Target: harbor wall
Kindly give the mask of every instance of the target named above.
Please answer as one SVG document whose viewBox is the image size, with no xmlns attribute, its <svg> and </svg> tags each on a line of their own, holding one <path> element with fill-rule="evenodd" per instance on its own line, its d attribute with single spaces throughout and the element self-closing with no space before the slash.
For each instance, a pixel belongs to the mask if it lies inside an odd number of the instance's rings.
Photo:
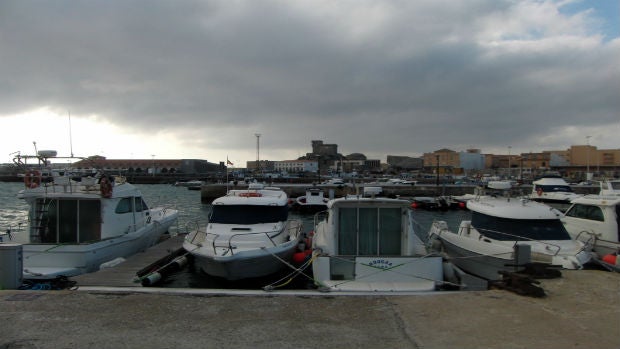
<svg viewBox="0 0 620 349">
<path fill-rule="evenodd" d="M 438 186 L 430 184 L 416 185 L 381 185 L 382 191 L 382 196 L 393 197 L 412 197 L 429 196 L 431 197 L 444 195 L 447 196 L 458 196 L 466 194 L 473 194 L 476 187 L 475 185 L 442 185 Z M 248 189 L 246 184 L 231 185 L 221 184 L 208 184 L 201 187 L 201 203 L 211 203 L 213 200 L 226 194 L 227 190 L 238 189 Z M 363 193 L 363 187 L 374 187 L 379 186 L 366 183 L 356 186 L 350 185 L 317 185 L 315 186 L 324 189 L 325 195 L 331 197 L 342 197 L 350 194 Z M 313 185 L 307 184 L 272 183 L 272 185 L 282 189 L 288 196 L 293 198 L 305 195 L 305 190 Z M 598 186 L 573 186 L 572 190 L 578 194 L 596 194 L 600 191 Z M 529 195 L 532 191 L 532 185 L 522 185 L 513 188 L 512 191 L 513 196 L 518 196 Z"/>
</svg>

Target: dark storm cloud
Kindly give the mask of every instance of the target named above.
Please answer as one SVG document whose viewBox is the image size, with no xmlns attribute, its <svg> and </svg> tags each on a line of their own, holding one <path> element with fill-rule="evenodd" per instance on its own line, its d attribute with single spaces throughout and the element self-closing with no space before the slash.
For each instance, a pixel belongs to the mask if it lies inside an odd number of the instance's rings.
<svg viewBox="0 0 620 349">
<path fill-rule="evenodd" d="M 526 147 L 561 126 L 605 127 L 618 122 L 620 75 L 617 63 L 620 44 L 617 39 L 604 43 L 590 37 L 561 32 L 564 18 L 557 14 L 546 23 L 520 29 L 522 19 L 513 2 L 492 0 L 462 2 L 387 2 L 185 1 L 136 1 L 120 2 L 98 1 L 13 1 L 0 3 L 0 115 L 7 115 L 42 106 L 71 110 L 74 115 L 97 115 L 129 129 L 174 131 L 189 142 L 204 142 L 205 147 L 247 148 L 248 142 L 235 142 L 231 135 L 251 137 L 259 131 L 272 149 L 291 147 L 308 149 L 311 138 L 339 144 L 341 151 L 375 154 L 406 154 L 428 152 L 445 146 L 459 151 L 468 146 L 487 148 Z M 568 139 L 540 145 L 546 149 L 566 148 L 577 141 Z M 511 11 L 515 13 L 507 22 L 504 36 L 493 33 Z M 505 40 L 508 34 L 522 40 Z"/>
</svg>

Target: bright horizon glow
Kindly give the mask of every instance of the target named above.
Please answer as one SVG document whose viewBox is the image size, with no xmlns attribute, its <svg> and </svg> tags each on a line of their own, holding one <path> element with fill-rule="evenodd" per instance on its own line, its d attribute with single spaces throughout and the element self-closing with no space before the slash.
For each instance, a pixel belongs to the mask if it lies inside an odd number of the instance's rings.
<svg viewBox="0 0 620 349">
<path fill-rule="evenodd" d="M 69 116 L 69 111 L 62 115 L 44 107 L 39 109 L 0 118 L 0 127 L 3 131 L 4 135 L 0 141 L 2 151 L 0 163 L 11 163 L 13 158 L 18 152 L 24 155 L 33 155 L 35 151 L 35 141 L 37 150 L 56 150 L 59 156 L 68 157 L 72 154 L 77 157 L 86 157 L 96 155 L 104 156 L 109 159 L 153 159 L 191 159 L 201 159 L 216 163 L 226 160 L 226 155 L 221 159 L 200 155 L 201 149 L 188 149 L 179 147 L 174 135 L 163 133 L 152 135 L 131 133 L 96 116 L 84 117 Z M 245 162 L 240 166 L 241 159 L 236 156 L 234 158 L 229 155 L 229 160 L 239 167 L 245 167 Z"/>
</svg>

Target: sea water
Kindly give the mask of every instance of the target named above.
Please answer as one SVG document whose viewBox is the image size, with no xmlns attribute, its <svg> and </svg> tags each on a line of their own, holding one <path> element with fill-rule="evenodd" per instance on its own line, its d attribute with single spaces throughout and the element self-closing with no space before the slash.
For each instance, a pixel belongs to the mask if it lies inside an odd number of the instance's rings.
<svg viewBox="0 0 620 349">
<path fill-rule="evenodd" d="M 137 185 L 141 191 L 145 200 L 150 207 L 163 205 L 173 207 L 179 210 L 179 218 L 177 223 L 170 228 L 170 234 L 181 234 L 193 231 L 197 228 L 203 229 L 207 223 L 211 205 L 202 203 L 200 191 L 192 190 L 167 184 Z M 293 270 L 285 270 L 281 273 L 267 278 L 231 282 L 208 276 L 193 268 L 191 264 L 187 268 L 168 276 L 164 282 L 157 286 L 166 287 L 195 288 L 235 288 L 252 289 L 261 288 L 268 285 L 277 285 L 286 283 Z M 0 233 L 4 241 L 8 240 L 8 235 L 3 233 L 10 229 L 14 237 L 18 234 L 28 234 L 28 205 L 22 200 L 17 198 L 17 193 L 24 188 L 23 183 L 0 182 Z M 415 210 L 414 217 L 416 228 L 416 232 L 422 240 L 426 240 L 426 235 L 434 219 L 447 221 L 450 229 L 456 230 L 461 221 L 470 218 L 470 213 L 465 210 L 437 211 Z M 290 217 L 301 219 L 304 225 L 304 232 L 313 231 L 314 215 L 291 212 Z M 294 287 L 302 287 L 308 280 L 298 274 Z"/>
</svg>

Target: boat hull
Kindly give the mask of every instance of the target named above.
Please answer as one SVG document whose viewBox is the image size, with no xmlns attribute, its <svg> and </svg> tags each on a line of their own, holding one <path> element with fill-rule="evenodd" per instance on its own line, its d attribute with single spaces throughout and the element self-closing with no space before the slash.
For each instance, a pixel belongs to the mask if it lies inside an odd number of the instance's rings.
<svg viewBox="0 0 620 349">
<path fill-rule="evenodd" d="M 69 244 L 65 245 L 47 244 L 23 244 L 23 279 L 50 279 L 59 276 L 74 276 L 99 270 L 100 265 L 120 257 L 125 258 L 156 244 L 175 221 L 177 216 L 176 211 L 169 213 L 161 219 L 135 232 L 87 244 Z"/>
<path fill-rule="evenodd" d="M 404 292 L 414 292 L 435 291 L 443 279 L 443 262 L 442 257 L 358 257 L 323 256 L 317 255 L 313 263 L 313 275 L 319 286 L 329 291 Z"/>
<path fill-rule="evenodd" d="M 209 275 L 226 279 L 232 281 L 267 276 L 275 273 L 287 267 L 286 263 L 290 263 L 298 245 L 298 240 L 293 240 L 275 247 L 245 251 L 229 256 L 219 256 L 207 255 L 199 253 L 192 253 L 195 265 L 203 272 Z"/>
<path fill-rule="evenodd" d="M 443 249 L 446 254 L 450 256 L 449 260 L 463 270 L 468 273 L 487 280 L 500 280 L 503 276 L 498 272 L 503 271 L 515 272 L 518 268 L 508 265 L 516 265 L 514 259 L 510 258 L 500 258 L 488 255 L 482 255 L 459 246 L 446 239 L 439 238 L 442 244 Z"/>
</svg>

